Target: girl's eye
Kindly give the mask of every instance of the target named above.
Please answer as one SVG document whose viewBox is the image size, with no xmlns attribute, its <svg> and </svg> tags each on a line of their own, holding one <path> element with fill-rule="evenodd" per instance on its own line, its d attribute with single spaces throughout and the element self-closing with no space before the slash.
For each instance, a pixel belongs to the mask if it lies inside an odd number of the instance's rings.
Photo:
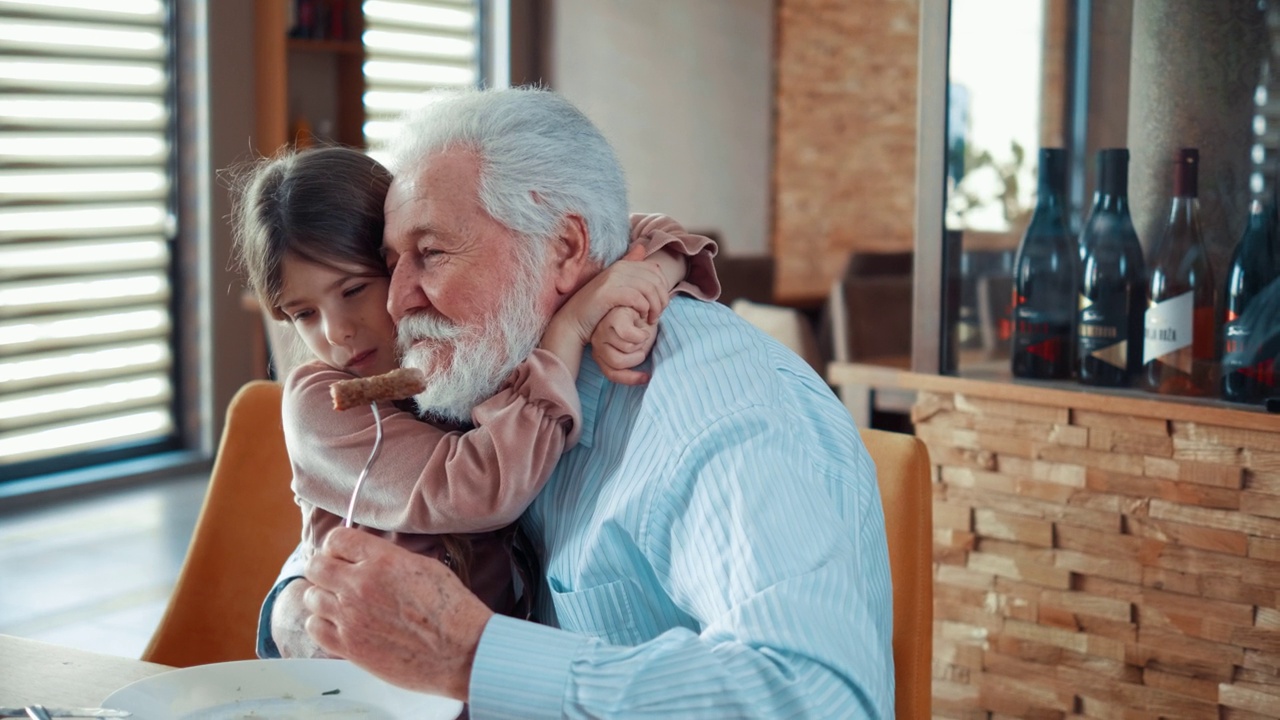
<svg viewBox="0 0 1280 720">
<path fill-rule="evenodd" d="M 301 322 L 311 317 L 314 313 L 310 310 L 304 310 L 297 313 L 292 316 L 292 321 L 296 323 Z"/>
<path fill-rule="evenodd" d="M 343 293 L 343 297 L 352 297 L 362 292 L 368 285 L 363 283 L 347 288 Z"/>
</svg>

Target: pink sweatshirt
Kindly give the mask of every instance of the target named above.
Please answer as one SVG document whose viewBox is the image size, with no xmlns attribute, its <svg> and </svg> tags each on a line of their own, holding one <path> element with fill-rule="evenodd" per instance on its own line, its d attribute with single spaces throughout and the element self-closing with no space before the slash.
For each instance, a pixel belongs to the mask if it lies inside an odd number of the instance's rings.
<svg viewBox="0 0 1280 720">
<path fill-rule="evenodd" d="M 562 453 L 576 444 L 581 415 L 574 377 L 555 355 L 539 348 L 520 364 L 496 394 L 473 410 L 474 429 L 464 432 L 426 422 L 388 402 L 378 404 L 383 426 L 383 447 L 356 504 L 353 523 L 412 551 L 443 559 L 440 534 L 471 534 L 471 589 L 497 612 L 507 611 L 515 605 L 509 547 L 513 524 L 542 488 Z M 295 368 L 286 381 L 282 408 L 285 439 L 294 474 L 293 489 L 303 514 L 302 542 L 313 551 L 342 520 L 357 478 L 373 446 L 375 426 L 368 407 L 333 411 L 329 385 L 353 376 L 317 361 Z M 672 292 L 684 292 L 701 300 L 714 300 L 720 291 L 712 260 L 718 248 L 709 238 L 689 234 L 669 216 L 631 215 L 632 242 L 643 241 L 651 254 L 669 246 L 689 257 L 689 272 Z"/>
</svg>

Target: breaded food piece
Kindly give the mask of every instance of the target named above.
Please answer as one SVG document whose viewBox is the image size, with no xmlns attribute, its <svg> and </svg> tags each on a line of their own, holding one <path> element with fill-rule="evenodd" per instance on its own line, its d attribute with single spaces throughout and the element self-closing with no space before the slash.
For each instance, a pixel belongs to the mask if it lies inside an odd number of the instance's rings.
<svg viewBox="0 0 1280 720">
<path fill-rule="evenodd" d="M 425 379 L 421 371 L 413 368 L 400 368 L 384 374 L 335 382 L 330 387 L 335 409 L 340 411 L 381 401 L 391 401 L 411 397 L 425 390 Z"/>
</svg>

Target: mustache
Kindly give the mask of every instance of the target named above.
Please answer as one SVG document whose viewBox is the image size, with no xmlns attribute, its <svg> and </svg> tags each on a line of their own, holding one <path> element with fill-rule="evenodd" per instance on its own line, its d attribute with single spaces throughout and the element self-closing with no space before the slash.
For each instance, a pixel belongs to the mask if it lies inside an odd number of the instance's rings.
<svg viewBox="0 0 1280 720">
<path fill-rule="evenodd" d="M 466 333 L 464 326 L 452 322 L 445 319 L 422 313 L 403 318 L 397 325 L 397 342 L 402 352 L 406 350 L 415 343 L 422 340 L 457 340 L 463 337 Z"/>
</svg>

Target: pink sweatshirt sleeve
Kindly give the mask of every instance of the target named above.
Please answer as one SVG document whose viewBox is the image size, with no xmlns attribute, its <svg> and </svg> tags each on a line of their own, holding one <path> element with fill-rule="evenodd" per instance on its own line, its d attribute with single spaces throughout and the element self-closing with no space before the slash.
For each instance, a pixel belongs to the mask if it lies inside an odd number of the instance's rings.
<svg viewBox="0 0 1280 720">
<path fill-rule="evenodd" d="M 644 242 L 649 256 L 665 248 L 688 257 L 688 271 L 685 280 L 676 285 L 672 293 L 682 292 L 700 300 L 713 301 L 719 297 L 721 289 L 712 259 L 718 251 L 718 245 L 708 237 L 688 233 L 680 223 L 667 215 L 634 213 L 630 215 L 631 243 Z"/>
<path fill-rule="evenodd" d="M 514 522 L 540 491 L 562 453 L 576 444 L 581 422 L 581 411 L 574 378 L 556 356 L 539 348 L 516 369 L 501 389 L 472 412 L 476 428 L 465 432 L 441 429 L 387 403 L 378 404 L 383 426 L 383 446 L 357 501 L 354 522 L 387 531 L 434 534 L 483 532 L 500 528 Z M 317 362 L 297 368 L 286 381 L 283 408 L 284 435 L 294 474 L 294 492 L 300 499 L 335 515 L 345 515 L 353 486 L 373 447 L 376 429 L 370 408 L 334 411 L 328 386 L 351 375 Z"/>
</svg>

